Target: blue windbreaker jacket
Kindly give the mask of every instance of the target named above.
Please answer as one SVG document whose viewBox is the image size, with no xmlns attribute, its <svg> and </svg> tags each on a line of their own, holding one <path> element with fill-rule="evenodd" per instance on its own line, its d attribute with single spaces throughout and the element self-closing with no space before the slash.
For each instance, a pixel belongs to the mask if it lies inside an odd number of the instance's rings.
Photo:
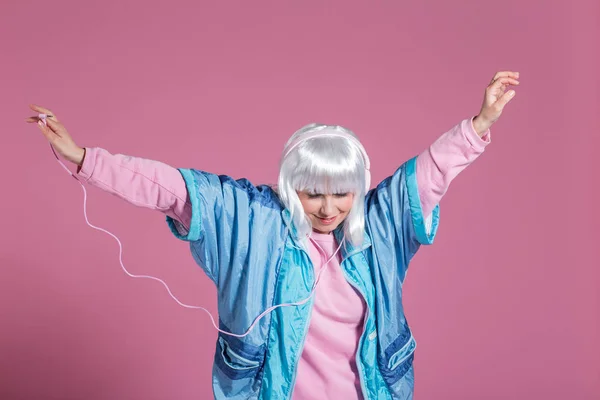
<svg viewBox="0 0 600 400">
<path fill-rule="evenodd" d="M 244 333 L 259 314 L 273 305 L 300 301 L 309 295 L 315 277 L 312 262 L 297 233 L 289 214 L 271 187 L 265 185 L 254 186 L 246 179 L 235 180 L 229 177 L 192 169 L 180 169 L 186 184 L 192 206 L 192 216 L 189 231 L 168 216 L 167 222 L 176 237 L 188 241 L 194 259 L 216 285 L 218 297 L 219 326 L 224 330 L 236 333 Z M 365 200 L 365 239 L 361 246 L 343 245 L 341 266 L 348 281 L 363 297 L 368 307 L 362 335 L 357 349 L 356 360 L 364 399 L 412 399 L 414 383 L 413 362 L 416 343 L 405 317 L 402 301 L 402 290 L 409 263 L 421 245 L 433 243 L 439 220 L 439 205 L 427 221 L 423 217 L 417 186 L 415 157 L 398 168 L 393 174 L 367 193 Z M 289 399 L 292 395 L 298 362 L 302 352 L 312 310 L 312 300 L 301 306 L 278 308 L 263 318 L 246 337 L 240 338 L 219 334 L 214 357 L 213 376 L 213 391 L 216 399 Z M 339 244 L 344 234 L 339 227 L 334 233 Z"/>
</svg>

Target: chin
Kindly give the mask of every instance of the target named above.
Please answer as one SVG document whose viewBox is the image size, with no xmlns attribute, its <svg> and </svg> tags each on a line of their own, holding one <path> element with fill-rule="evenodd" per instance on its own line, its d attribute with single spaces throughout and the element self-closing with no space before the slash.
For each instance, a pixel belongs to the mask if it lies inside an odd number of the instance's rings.
<svg viewBox="0 0 600 400">
<path fill-rule="evenodd" d="M 331 229 L 333 228 L 328 227 L 326 228 L 317 228 L 318 231 L 324 233 L 328 233 L 332 232 L 335 228 Z"/>
<path fill-rule="evenodd" d="M 314 224 L 313 226 L 313 230 L 316 230 L 317 232 L 326 233 L 330 233 L 334 231 L 339 225 L 340 224 L 333 226 L 323 226 Z"/>
</svg>

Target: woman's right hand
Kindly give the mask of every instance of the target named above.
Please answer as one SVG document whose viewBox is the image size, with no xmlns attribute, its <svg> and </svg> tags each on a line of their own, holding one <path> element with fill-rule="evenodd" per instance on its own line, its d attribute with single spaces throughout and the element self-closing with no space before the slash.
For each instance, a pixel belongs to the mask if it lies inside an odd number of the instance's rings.
<svg viewBox="0 0 600 400">
<path fill-rule="evenodd" d="M 30 105 L 31 109 L 39 113 L 45 114 L 49 117 L 46 118 L 47 125 L 46 126 L 38 115 L 27 118 L 25 122 L 32 123 L 37 123 L 38 127 L 55 150 L 65 159 L 79 166 L 82 165 L 85 154 L 85 150 L 76 144 L 62 123 L 57 119 L 56 114 L 48 109 L 34 105 Z"/>
</svg>

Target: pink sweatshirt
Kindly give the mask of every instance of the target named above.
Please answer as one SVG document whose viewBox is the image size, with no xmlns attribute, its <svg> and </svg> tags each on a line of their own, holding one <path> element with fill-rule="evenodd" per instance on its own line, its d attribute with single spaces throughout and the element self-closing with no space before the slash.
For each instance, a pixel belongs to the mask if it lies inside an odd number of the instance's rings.
<svg viewBox="0 0 600 400">
<path fill-rule="evenodd" d="M 355 355 L 362 328 L 366 307 L 364 300 L 346 280 L 340 266 L 340 254 L 331 261 L 315 292 L 315 300 L 305 344 L 299 364 L 293 396 L 294 400 L 324 398 L 363 399 L 355 359 Z M 160 211 L 179 221 L 188 229 L 191 219 L 191 205 L 184 180 L 178 170 L 161 162 L 117 154 L 113 155 L 100 148 L 86 148 L 86 155 L 77 175 L 80 179 L 117 196 L 135 205 Z M 489 130 L 480 138 L 474 130 L 471 118 L 463 121 L 441 136 L 427 149 L 417 157 L 416 175 L 423 215 L 428 216 L 447 190 L 451 181 L 481 154 L 490 142 Z M 310 254 L 316 273 L 339 245 L 333 236 L 314 232 L 312 236 L 320 248 L 311 243 Z M 337 332 L 334 338 L 330 332 Z"/>
</svg>

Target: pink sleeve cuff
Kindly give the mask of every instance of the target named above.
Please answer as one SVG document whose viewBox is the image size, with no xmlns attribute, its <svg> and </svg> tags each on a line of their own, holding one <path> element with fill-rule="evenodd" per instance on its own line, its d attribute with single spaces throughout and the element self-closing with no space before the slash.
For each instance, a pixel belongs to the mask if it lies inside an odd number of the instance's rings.
<svg viewBox="0 0 600 400">
<path fill-rule="evenodd" d="M 473 121 L 475 117 L 470 118 L 472 119 L 462 121 L 464 125 L 462 130 L 465 134 L 467 139 L 473 148 L 479 151 L 483 151 L 483 150 L 491 141 L 491 132 L 489 128 L 480 138 L 473 125 Z"/>
<path fill-rule="evenodd" d="M 83 182 L 87 182 L 91 177 L 93 173 L 96 164 L 97 150 L 96 148 L 85 148 L 85 156 L 82 164 L 77 174 L 77 178 L 78 178 Z"/>
</svg>

